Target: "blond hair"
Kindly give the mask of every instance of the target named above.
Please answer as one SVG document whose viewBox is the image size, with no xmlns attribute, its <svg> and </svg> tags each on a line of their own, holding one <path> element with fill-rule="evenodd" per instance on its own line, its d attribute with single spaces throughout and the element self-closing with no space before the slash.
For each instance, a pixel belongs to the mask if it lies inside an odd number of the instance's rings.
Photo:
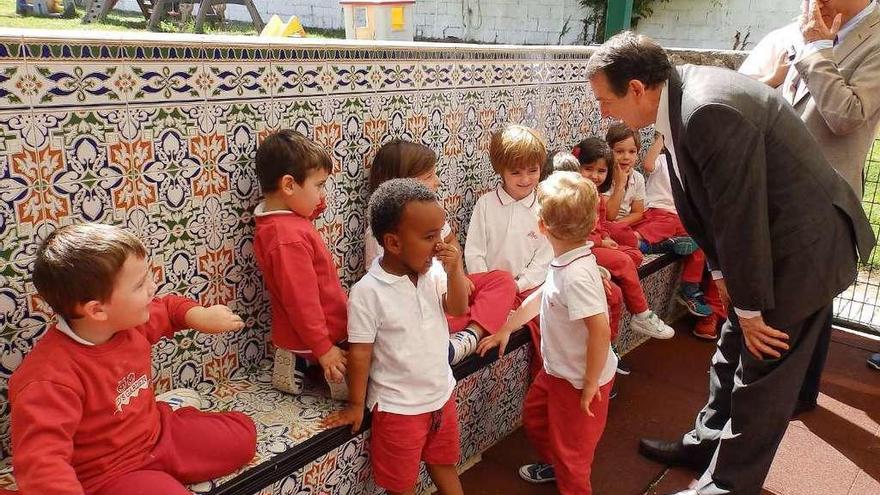
<svg viewBox="0 0 880 495">
<path fill-rule="evenodd" d="M 540 135 L 533 129 L 518 124 L 507 124 L 501 129 L 493 133 L 490 140 L 489 153 L 491 164 L 496 173 L 500 174 L 505 171 L 513 171 L 532 166 L 542 167 L 547 157 L 546 145 Z"/>
<path fill-rule="evenodd" d="M 79 317 L 76 311 L 76 306 L 93 300 L 106 301 L 111 297 L 118 274 L 129 256 L 145 258 L 147 253 L 141 241 L 133 234 L 118 227 L 96 223 L 85 223 L 61 227 L 50 233 L 37 250 L 33 274 L 33 281 L 40 296 L 60 315 L 66 319 L 74 319 Z"/>
<path fill-rule="evenodd" d="M 539 206 L 539 216 L 551 236 L 560 240 L 569 241 L 575 241 L 586 240 L 595 225 L 597 216 L 598 193 L 594 184 L 590 181 L 582 177 L 579 173 L 563 171 L 554 173 L 538 185 L 537 198 Z"/>
</svg>

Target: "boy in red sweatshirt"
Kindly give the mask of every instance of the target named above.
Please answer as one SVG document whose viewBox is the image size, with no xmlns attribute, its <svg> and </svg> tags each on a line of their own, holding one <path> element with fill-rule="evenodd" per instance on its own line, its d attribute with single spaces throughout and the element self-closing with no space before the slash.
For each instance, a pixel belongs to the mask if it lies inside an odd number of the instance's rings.
<svg viewBox="0 0 880 495">
<path fill-rule="evenodd" d="M 307 367 L 317 362 L 321 367 L 332 397 L 345 400 L 347 393 L 345 382 L 347 352 L 341 348 L 347 334 L 347 298 L 338 276 L 335 261 L 311 221 L 322 212 L 325 196 L 323 188 L 332 170 L 332 163 L 328 153 L 298 132 L 285 129 L 269 136 L 261 143 L 256 155 L 256 170 L 265 199 L 255 209 L 256 228 L 254 243 L 255 255 L 270 295 L 272 317 L 271 338 L 276 348 L 272 383 L 277 389 L 294 394 L 301 394 Z"/>
<path fill-rule="evenodd" d="M 185 327 L 210 334 L 242 329 L 243 321 L 225 306 L 202 307 L 193 301 L 174 295 L 154 297 L 156 288 L 143 245 L 133 234 L 109 225 L 83 224 L 59 228 L 48 236 L 37 252 L 33 277 L 38 292 L 58 314 L 58 320 L 39 341 L 10 379 L 13 468 L 21 495 L 124 495 L 137 493 L 190 494 L 183 484 L 205 481 L 231 473 L 252 459 L 256 446 L 255 424 L 246 416 L 238 412 L 208 413 L 189 406 L 173 410 L 169 404 L 157 401 L 151 385 L 151 344 Z"/>
</svg>

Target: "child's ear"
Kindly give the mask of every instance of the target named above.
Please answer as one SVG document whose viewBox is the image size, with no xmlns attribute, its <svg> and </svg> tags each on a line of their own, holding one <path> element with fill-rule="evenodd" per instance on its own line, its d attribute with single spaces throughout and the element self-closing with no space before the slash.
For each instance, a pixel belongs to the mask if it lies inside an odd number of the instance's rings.
<svg viewBox="0 0 880 495">
<path fill-rule="evenodd" d="M 280 188 L 284 193 L 289 195 L 294 193 L 297 185 L 295 178 L 291 175 L 288 174 L 283 176 L 279 179 L 280 183 Z"/>
<path fill-rule="evenodd" d="M 389 233 L 385 233 L 383 237 L 384 241 L 383 249 L 388 252 L 395 255 L 399 256 L 402 251 L 401 241 L 399 236 L 395 233 Z"/>
<path fill-rule="evenodd" d="M 96 300 L 92 300 L 85 303 L 78 304 L 75 310 L 76 314 L 82 315 L 84 317 L 97 321 L 105 321 L 109 318 L 101 302 Z"/>
<path fill-rule="evenodd" d="M 545 223 L 544 223 L 543 219 L 539 217 L 538 220 L 538 224 L 539 232 L 547 237 L 549 237 L 548 232 L 549 232 Z"/>
</svg>

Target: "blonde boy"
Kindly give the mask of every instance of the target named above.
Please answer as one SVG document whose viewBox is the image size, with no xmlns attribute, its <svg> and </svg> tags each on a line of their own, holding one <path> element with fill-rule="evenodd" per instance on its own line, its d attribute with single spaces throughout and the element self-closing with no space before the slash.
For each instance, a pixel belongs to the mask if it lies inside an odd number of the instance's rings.
<svg viewBox="0 0 880 495">
<path fill-rule="evenodd" d="M 555 480 L 561 494 L 590 494 L 590 473 L 593 456 L 606 423 L 609 393 L 612 386 L 617 360 L 611 348 L 605 292 L 599 269 L 587 239 L 595 223 L 598 195 L 594 185 L 575 172 L 556 172 L 538 187 L 539 227 L 552 246 L 554 255 L 543 286 L 528 297 L 497 335 L 488 337 L 478 346 L 481 354 L 498 345 L 502 353 L 510 334 L 540 312 L 543 366 L 526 396 L 523 422 L 527 435 L 544 462 L 522 466 L 518 474 L 527 481 L 541 483 Z"/>
</svg>

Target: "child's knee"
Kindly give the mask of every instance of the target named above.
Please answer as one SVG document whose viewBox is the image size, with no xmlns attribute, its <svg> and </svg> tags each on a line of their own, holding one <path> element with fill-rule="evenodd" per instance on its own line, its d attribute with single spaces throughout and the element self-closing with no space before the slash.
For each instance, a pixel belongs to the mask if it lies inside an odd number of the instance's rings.
<svg viewBox="0 0 880 495">
<path fill-rule="evenodd" d="M 240 412 L 229 412 L 224 414 L 230 423 L 230 442 L 234 444 L 230 446 L 230 453 L 236 457 L 236 464 L 243 465 L 251 461 L 256 453 L 257 436 L 255 423 L 250 417 Z"/>
</svg>

